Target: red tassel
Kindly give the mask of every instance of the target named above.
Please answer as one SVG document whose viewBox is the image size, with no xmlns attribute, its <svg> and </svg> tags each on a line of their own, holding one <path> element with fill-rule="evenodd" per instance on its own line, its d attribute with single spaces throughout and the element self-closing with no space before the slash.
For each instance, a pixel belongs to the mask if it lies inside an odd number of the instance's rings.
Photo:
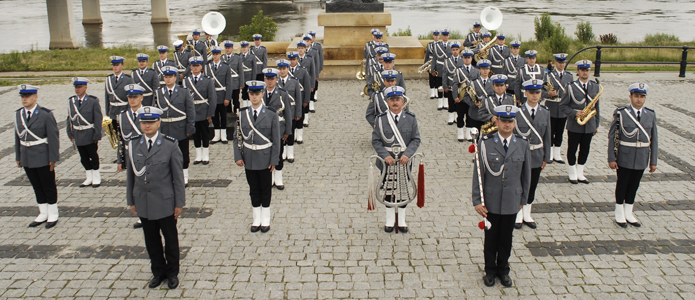
<svg viewBox="0 0 695 300">
<path fill-rule="evenodd" d="M 376 208 L 374 206 L 373 208 L 372 202 L 369 198 L 368 196 L 368 211 L 372 211 Z"/>
<path fill-rule="evenodd" d="M 424 164 L 421 163 L 419 166 L 418 177 L 418 181 L 417 188 L 418 186 L 417 197 L 417 205 L 419 208 L 423 208 L 425 204 L 425 191 L 424 168 Z"/>
<path fill-rule="evenodd" d="M 478 227 L 481 229 L 485 229 L 485 222 L 484 220 L 479 222 Z"/>
<path fill-rule="evenodd" d="M 469 153 L 475 153 L 475 145 L 473 144 L 472 143 L 469 147 Z"/>
</svg>

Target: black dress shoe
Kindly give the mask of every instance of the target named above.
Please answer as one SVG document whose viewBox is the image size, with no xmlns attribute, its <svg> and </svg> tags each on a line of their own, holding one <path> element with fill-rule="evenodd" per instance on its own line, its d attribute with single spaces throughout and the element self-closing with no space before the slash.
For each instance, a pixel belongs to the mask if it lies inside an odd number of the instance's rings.
<svg viewBox="0 0 695 300">
<path fill-rule="evenodd" d="M 46 222 L 45 228 L 49 229 L 55 227 L 57 225 L 58 221 L 57 219 L 55 222 Z"/>
<path fill-rule="evenodd" d="M 578 182 L 579 181 L 575 180 L 568 179 L 568 181 L 572 184 L 578 184 Z"/>
<path fill-rule="evenodd" d="M 159 287 L 165 279 L 163 276 L 154 276 L 148 285 L 149 288 L 153 289 Z"/>
<path fill-rule="evenodd" d="M 259 226 L 251 226 L 250 230 L 253 234 L 254 233 L 259 231 L 261 227 Z"/>
<path fill-rule="evenodd" d="M 398 229 L 400 233 L 407 233 L 408 231 L 408 227 L 400 227 L 399 225 Z"/>
<path fill-rule="evenodd" d="M 455 123 L 451 122 L 447 122 L 449 126 L 450 125 L 453 125 Z"/>
<path fill-rule="evenodd" d="M 576 180 L 580 183 L 589 184 L 591 183 L 586 179 L 584 180 Z"/>
<path fill-rule="evenodd" d="M 513 284 L 513 282 L 510 276 L 508 275 L 498 275 L 498 279 L 499 278 L 502 285 L 506 287 L 511 287 Z"/>
<path fill-rule="evenodd" d="M 287 159 L 287 160 L 289 163 L 293 163 L 294 161 L 294 159 Z"/>
<path fill-rule="evenodd" d="M 528 222 L 524 221 L 523 224 L 527 225 L 528 227 L 532 229 L 536 229 L 537 227 L 536 223 L 534 222 Z"/>
<path fill-rule="evenodd" d="M 92 184 L 91 186 L 94 188 L 97 188 L 101 185 L 99 184 Z"/>
<path fill-rule="evenodd" d="M 439 108 L 438 106 L 437 110 L 441 110 L 439 111 L 443 110 L 443 108 Z"/>
<path fill-rule="evenodd" d="M 167 286 L 170 290 L 172 289 L 176 289 L 179 285 L 179 280 L 177 276 L 173 276 L 168 278 Z"/>
<path fill-rule="evenodd" d="M 391 227 L 385 226 L 384 229 L 385 232 L 389 233 L 393 232 L 394 228 L 395 227 Z"/>
<path fill-rule="evenodd" d="M 630 222 L 628 221 L 627 223 L 632 226 L 637 228 L 641 227 L 641 224 L 638 222 Z"/>
<path fill-rule="evenodd" d="M 227 143 L 228 145 L 228 141 L 226 140 L 222 141 L 221 142 L 221 143 L 226 145 Z"/>
<path fill-rule="evenodd" d="M 466 140 L 462 139 L 458 139 L 459 142 L 463 142 Z"/>
<path fill-rule="evenodd" d="M 515 223 L 514 228 L 517 229 L 521 229 L 523 224 L 524 223 Z"/>
<path fill-rule="evenodd" d="M 134 229 L 138 229 L 143 227 L 142 223 L 138 222 L 136 222 L 133 226 Z"/>
<path fill-rule="evenodd" d="M 495 285 L 495 277 L 492 275 L 487 275 L 487 274 L 483 276 L 483 279 L 484 283 L 487 287 L 491 287 Z"/>
<path fill-rule="evenodd" d="M 81 188 L 91 186 L 91 184 L 87 185 L 82 184 L 81 183 L 79 187 Z"/>
<path fill-rule="evenodd" d="M 209 144 L 215 144 L 220 141 L 211 141 L 213 140 L 209 141 Z"/>
<path fill-rule="evenodd" d="M 115 161 L 114 159 L 112 163 L 118 163 L 118 159 L 115 159 Z"/>
<path fill-rule="evenodd" d="M 202 161 L 203 166 L 204 165 L 208 165 L 209 163 L 209 161 Z"/>
<path fill-rule="evenodd" d="M 39 222 L 33 221 L 29 224 L 28 228 L 29 227 L 36 227 L 46 222 L 46 221 Z"/>
<path fill-rule="evenodd" d="M 303 141 L 294 141 L 298 144 L 303 144 Z"/>
<path fill-rule="evenodd" d="M 261 233 L 265 233 L 269 231 L 270 230 L 270 226 L 261 226 L 260 229 Z"/>
<path fill-rule="evenodd" d="M 565 164 L 565 161 L 561 160 L 558 160 L 556 159 L 552 161 L 562 164 Z"/>
<path fill-rule="evenodd" d="M 624 223 L 618 222 L 616 220 L 616 224 L 622 228 L 627 228 L 628 224 L 627 226 L 627 223 Z"/>
<path fill-rule="evenodd" d="M 284 190 L 284 185 L 278 186 L 276 184 L 276 188 L 279 190 Z"/>
<path fill-rule="evenodd" d="M 202 161 L 194 161 L 193 164 L 196 165 L 200 164 Z"/>
</svg>

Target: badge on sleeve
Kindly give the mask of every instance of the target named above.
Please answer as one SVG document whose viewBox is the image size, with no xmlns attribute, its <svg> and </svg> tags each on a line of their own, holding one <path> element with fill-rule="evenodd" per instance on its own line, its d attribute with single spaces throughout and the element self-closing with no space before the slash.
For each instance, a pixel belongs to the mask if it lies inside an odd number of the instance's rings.
<svg viewBox="0 0 695 300">
<path fill-rule="evenodd" d="M 158 139 L 156 143 L 158 146 L 161 145 L 161 140 Z"/>
</svg>

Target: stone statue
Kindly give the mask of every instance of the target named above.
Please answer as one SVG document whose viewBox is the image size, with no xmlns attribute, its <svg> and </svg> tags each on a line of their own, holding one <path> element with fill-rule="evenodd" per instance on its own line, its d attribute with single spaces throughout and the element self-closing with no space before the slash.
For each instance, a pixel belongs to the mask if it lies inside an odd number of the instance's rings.
<svg viewBox="0 0 695 300">
<path fill-rule="evenodd" d="M 333 0 L 330 2 L 326 3 L 326 13 L 351 12 L 384 12 L 384 4 L 376 0 Z"/>
</svg>

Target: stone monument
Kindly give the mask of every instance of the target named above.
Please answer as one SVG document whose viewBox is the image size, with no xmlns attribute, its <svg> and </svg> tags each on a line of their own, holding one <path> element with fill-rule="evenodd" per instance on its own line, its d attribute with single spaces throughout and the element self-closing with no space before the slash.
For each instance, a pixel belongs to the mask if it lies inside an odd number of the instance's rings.
<svg viewBox="0 0 695 300">
<path fill-rule="evenodd" d="M 384 12 L 384 4 L 376 0 L 333 0 L 333 1 L 326 3 L 326 13 L 352 12 Z"/>
</svg>

